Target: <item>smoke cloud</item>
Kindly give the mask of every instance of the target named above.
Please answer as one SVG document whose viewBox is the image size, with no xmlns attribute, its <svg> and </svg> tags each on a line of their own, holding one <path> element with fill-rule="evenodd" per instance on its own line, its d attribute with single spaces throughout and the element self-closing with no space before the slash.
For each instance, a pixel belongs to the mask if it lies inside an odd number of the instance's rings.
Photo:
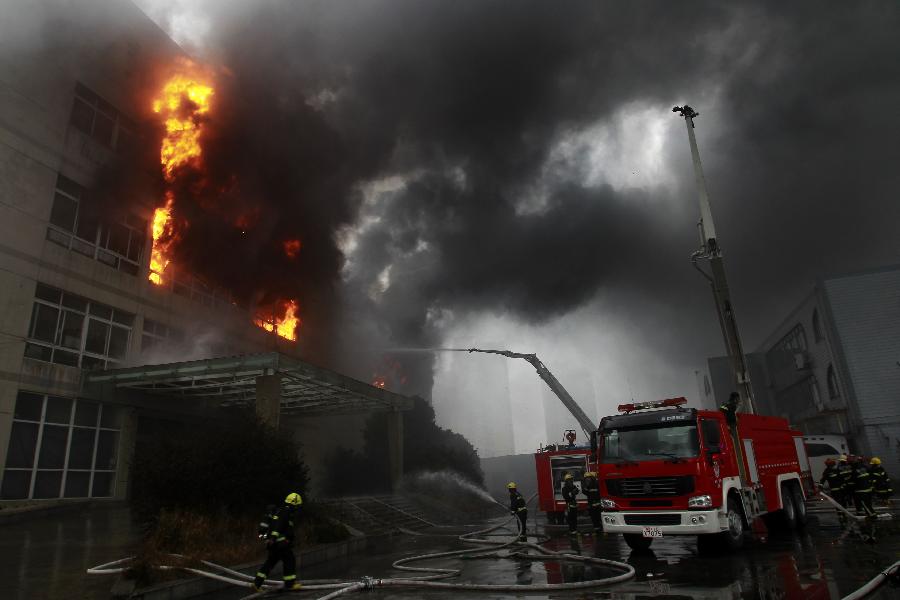
<svg viewBox="0 0 900 600">
<path fill-rule="evenodd" d="M 655 370 L 693 390 L 693 369 L 722 350 L 708 290 L 686 261 L 696 246 L 696 197 L 683 121 L 669 112 L 673 104 L 689 103 L 700 111 L 696 130 L 747 348 L 753 348 L 819 276 L 897 262 L 898 146 L 889 133 L 899 130 L 900 68 L 900 9 L 891 2 L 695 3 L 490 1 L 467 3 L 409 0 L 191 3 L 145 0 L 142 5 L 220 75 L 204 158 L 207 166 L 205 185 L 180 191 L 196 200 L 184 206 L 192 226 L 180 250 L 182 260 L 251 303 L 269 294 L 298 296 L 310 358 L 365 378 L 396 360 L 404 365 L 394 389 L 429 396 L 433 381 L 433 355 L 382 357 L 383 348 L 438 346 L 448 339 L 468 341 L 485 322 L 502 323 L 510 339 L 555 353 L 566 341 L 545 336 L 596 328 L 596 346 L 580 337 L 581 350 L 645 374 Z M 287 261 L 279 244 L 288 237 L 303 241 L 297 261 Z M 685 392 L 646 385 L 646 394 L 679 395 Z M 250 215 L 252 227 L 235 226 Z"/>
</svg>

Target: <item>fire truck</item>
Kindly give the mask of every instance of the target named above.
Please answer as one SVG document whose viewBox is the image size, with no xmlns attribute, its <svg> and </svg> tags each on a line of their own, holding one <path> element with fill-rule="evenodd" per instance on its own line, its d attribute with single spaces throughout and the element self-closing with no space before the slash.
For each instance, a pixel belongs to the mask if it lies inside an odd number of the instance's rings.
<svg viewBox="0 0 900 600">
<path fill-rule="evenodd" d="M 755 519 L 764 516 L 767 526 L 791 529 L 802 526 L 806 522 L 805 494 L 813 488 L 802 433 L 791 428 L 787 420 L 777 417 L 687 408 L 683 397 L 652 402 L 619 405 L 620 414 L 606 417 L 600 423 L 597 440 L 604 532 L 623 534 L 626 542 L 633 549 L 646 550 L 656 538 L 672 535 L 696 535 L 701 546 L 708 540 L 719 539 L 732 549 L 740 548 Z"/>
<path fill-rule="evenodd" d="M 538 508 L 546 513 L 549 523 L 562 524 L 564 520 L 566 507 L 561 494 L 562 480 L 566 474 L 571 474 L 576 484 L 580 483 L 586 471 L 596 471 L 596 461 L 592 461 L 594 444 L 576 444 L 577 435 L 574 430 L 567 430 L 565 435 L 566 443 L 543 446 L 534 454 L 538 495 Z M 596 440 L 596 426 L 565 388 L 536 355 L 500 350 L 469 348 L 467 352 L 474 353 L 496 354 L 510 358 L 523 359 L 531 364 L 541 378 L 569 411 L 580 427 L 591 440 Z M 586 498 L 580 497 L 577 502 L 579 511 L 587 510 Z"/>
</svg>

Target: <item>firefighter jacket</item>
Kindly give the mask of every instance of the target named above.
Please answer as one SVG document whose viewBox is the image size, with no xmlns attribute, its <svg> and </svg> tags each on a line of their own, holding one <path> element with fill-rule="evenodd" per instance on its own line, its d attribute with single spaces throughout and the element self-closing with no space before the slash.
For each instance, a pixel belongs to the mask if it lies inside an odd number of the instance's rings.
<svg viewBox="0 0 900 600">
<path fill-rule="evenodd" d="M 845 462 L 843 462 L 838 464 L 838 474 L 840 479 L 842 491 L 849 493 L 853 492 L 854 486 L 854 470 L 852 466 Z"/>
<path fill-rule="evenodd" d="M 862 465 L 855 465 L 853 472 L 853 485 L 854 493 L 861 494 L 871 493 L 873 488 L 868 469 Z"/>
<path fill-rule="evenodd" d="M 582 490 L 587 499 L 588 507 L 591 508 L 600 508 L 600 490 L 598 480 L 592 477 L 587 477 L 582 482 Z"/>
<path fill-rule="evenodd" d="M 268 533 L 266 539 L 272 541 L 275 545 L 289 547 L 293 545 L 295 535 L 294 530 L 294 507 L 285 505 L 278 509 L 276 513 L 272 516 Z"/>
<path fill-rule="evenodd" d="M 833 492 L 838 492 L 842 490 L 844 483 L 839 471 L 837 465 L 828 465 L 825 469 L 820 480 L 820 484 L 828 483 L 829 490 Z"/>
<path fill-rule="evenodd" d="M 570 480 L 568 480 L 562 485 L 561 493 L 564 500 L 571 509 L 577 507 L 577 496 L 580 492 L 579 488 Z"/>
<path fill-rule="evenodd" d="M 871 465 L 868 469 L 870 480 L 873 488 L 876 493 L 882 496 L 888 497 L 892 495 L 893 493 L 891 481 L 883 467 L 880 465 Z"/>
<path fill-rule="evenodd" d="M 516 490 L 510 490 L 510 512 L 513 514 L 519 514 L 523 512 L 527 512 L 527 505 L 523 495 Z"/>
<path fill-rule="evenodd" d="M 267 538 L 271 527 L 271 523 L 274 516 L 277 511 L 275 505 L 270 505 L 266 507 L 266 511 L 264 516 L 259 523 L 257 532 L 259 538 Z"/>
</svg>

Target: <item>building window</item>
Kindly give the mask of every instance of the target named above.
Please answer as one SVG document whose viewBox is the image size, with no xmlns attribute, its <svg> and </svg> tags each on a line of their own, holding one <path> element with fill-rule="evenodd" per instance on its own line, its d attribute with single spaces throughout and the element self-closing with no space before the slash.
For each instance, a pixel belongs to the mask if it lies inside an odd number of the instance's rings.
<svg viewBox="0 0 900 600">
<path fill-rule="evenodd" d="M 136 130 L 133 122 L 123 115 L 114 107 L 81 83 L 77 83 L 72 111 L 70 120 L 70 124 L 103 145 L 122 153 L 130 151 L 134 146 L 134 135 Z"/>
<path fill-rule="evenodd" d="M 133 276 L 139 273 L 146 239 L 147 221 L 130 213 L 123 221 L 111 221 L 108 216 L 101 216 L 99 208 L 90 198 L 85 188 L 59 174 L 46 239 Z"/>
<path fill-rule="evenodd" d="M 838 383 L 836 372 L 833 365 L 829 365 L 827 369 L 827 383 L 829 395 L 830 399 L 840 398 L 840 389 Z"/>
<path fill-rule="evenodd" d="M 143 329 L 141 339 L 141 353 L 145 354 L 155 349 L 159 349 L 167 346 L 172 343 L 179 343 L 183 341 L 184 337 L 183 332 L 175 328 L 170 327 L 158 322 L 145 318 L 143 324 Z"/>
<path fill-rule="evenodd" d="M 17 395 L 3 480 L 0 489 L 0 499 L 101 498 L 114 496 L 115 474 L 122 415 L 116 406 L 88 401 L 38 394 L 20 390 Z"/>
<path fill-rule="evenodd" d="M 816 343 L 820 343 L 823 339 L 820 317 L 817 309 L 814 309 L 812 316 L 812 323 L 814 334 L 814 338 Z"/>
<path fill-rule="evenodd" d="M 806 351 L 808 347 L 805 330 L 800 323 L 793 328 L 775 345 L 774 350 L 780 350 L 789 354 Z"/>
<path fill-rule="evenodd" d="M 37 285 L 24 356 L 33 359 L 86 369 L 113 368 L 126 357 L 134 319 L 132 314 L 38 283 Z"/>
</svg>

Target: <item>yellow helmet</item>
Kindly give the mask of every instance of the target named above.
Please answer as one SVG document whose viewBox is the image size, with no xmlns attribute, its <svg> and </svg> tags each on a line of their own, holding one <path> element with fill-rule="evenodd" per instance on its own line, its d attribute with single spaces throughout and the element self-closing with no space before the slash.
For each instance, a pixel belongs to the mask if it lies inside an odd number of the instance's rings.
<svg viewBox="0 0 900 600">
<path fill-rule="evenodd" d="M 568 473 L 566 473 L 564 477 L 564 480 L 572 480 L 573 478 L 572 474 Z"/>
<path fill-rule="evenodd" d="M 516 483 L 514 482 L 509 482 L 507 485 L 507 489 L 512 490 L 516 489 L 517 487 Z"/>
<path fill-rule="evenodd" d="M 302 499 L 299 493 L 290 493 L 285 499 L 285 504 L 293 506 L 298 506 L 302 505 Z"/>
<path fill-rule="evenodd" d="M 877 465 L 876 466 L 881 464 L 881 459 L 878 457 L 874 457 L 870 459 L 870 464 L 875 465 Z"/>
<path fill-rule="evenodd" d="M 589 471 L 588 471 L 584 473 L 584 477 L 595 477 L 597 476 L 595 472 Z"/>
<path fill-rule="evenodd" d="M 845 454 L 841 454 L 839 458 L 839 461 L 842 462 L 847 462 L 848 458 L 849 457 Z"/>
</svg>

